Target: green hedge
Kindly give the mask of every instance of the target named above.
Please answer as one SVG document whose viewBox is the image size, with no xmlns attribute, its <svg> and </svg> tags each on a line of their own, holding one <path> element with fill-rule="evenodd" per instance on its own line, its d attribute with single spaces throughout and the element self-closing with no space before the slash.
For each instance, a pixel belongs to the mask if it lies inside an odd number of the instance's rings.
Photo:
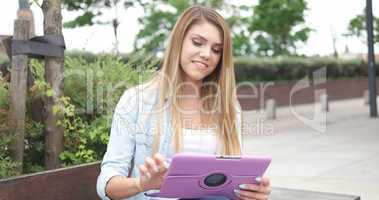
<svg viewBox="0 0 379 200">
<path fill-rule="evenodd" d="M 303 78 L 312 74 L 312 72 L 323 67 L 327 67 L 327 76 L 329 79 L 350 78 L 367 76 L 367 64 L 360 59 L 355 59 L 345 60 L 327 57 L 315 57 L 311 58 L 299 57 L 287 57 L 265 58 L 235 57 L 235 70 L 237 82 L 246 81 L 283 81 L 298 80 Z M 66 56 L 73 57 L 80 57 L 89 62 L 94 62 L 99 55 L 87 52 L 77 51 L 71 51 L 66 53 Z M 129 54 L 121 54 L 120 56 L 122 61 L 126 63 L 128 60 Z M 379 75 L 379 67 L 377 64 L 377 75 Z"/>
<path fill-rule="evenodd" d="M 74 50 L 70 50 L 72 51 L 65 51 L 65 56 L 68 57 L 75 59 L 76 58 L 84 59 L 86 61 L 90 63 L 97 61 L 100 56 L 115 56 L 115 54 L 107 53 L 100 53 L 98 54 L 90 52 L 84 51 Z M 129 58 L 132 55 L 130 54 L 126 54 L 122 53 L 117 56 L 122 62 L 127 63 Z"/>
<path fill-rule="evenodd" d="M 315 70 L 326 67 L 328 79 L 349 78 L 360 77 L 367 76 L 367 64 L 358 59 L 346 60 L 331 58 L 319 57 L 321 58 L 292 58 L 288 57 L 280 58 L 247 58 L 241 57 L 235 59 L 236 74 L 237 82 L 244 81 L 275 81 L 298 80 L 307 76 L 310 77 Z M 379 66 L 377 66 L 377 74 L 379 74 Z"/>
</svg>

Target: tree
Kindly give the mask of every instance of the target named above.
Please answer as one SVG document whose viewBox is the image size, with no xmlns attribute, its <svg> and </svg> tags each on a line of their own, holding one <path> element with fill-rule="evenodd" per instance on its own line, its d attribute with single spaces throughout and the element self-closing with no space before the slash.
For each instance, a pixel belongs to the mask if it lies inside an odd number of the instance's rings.
<svg viewBox="0 0 379 200">
<path fill-rule="evenodd" d="M 231 16 L 226 19 L 231 29 L 232 34 L 233 38 L 233 55 L 236 56 L 242 56 L 251 55 L 253 52 L 251 38 L 252 33 L 248 30 L 248 25 L 247 27 L 250 17 L 251 19 L 251 15 L 242 15 L 241 12 L 243 12 L 252 13 L 250 12 L 253 8 L 253 6 L 245 6 L 247 5 L 237 6 L 231 5 L 232 9 L 231 8 L 232 12 Z"/>
<path fill-rule="evenodd" d="M 344 34 L 345 36 L 350 37 L 355 37 L 362 38 L 363 43 L 367 43 L 367 39 L 366 20 L 365 14 L 360 14 L 362 15 L 357 15 L 357 16 L 350 20 L 348 27 L 348 33 Z M 373 19 L 374 43 L 379 43 L 379 18 L 375 17 Z"/>
<path fill-rule="evenodd" d="M 220 10 L 228 10 L 232 12 L 232 16 L 227 19 L 227 20 L 232 27 L 232 32 L 234 36 L 233 49 L 236 55 L 251 53 L 251 48 L 249 40 L 249 34 L 246 27 L 247 17 L 244 18 L 240 16 L 238 12 L 240 8 L 249 9 L 250 7 L 244 6 L 238 7 L 224 3 L 224 0 L 213 0 L 209 1 L 205 0 L 192 0 L 188 1 L 184 0 L 140 0 L 136 1 L 130 0 L 105 0 L 107 1 L 95 0 L 91 1 L 85 0 L 63 0 L 64 9 L 71 11 L 80 11 L 83 13 L 74 19 L 74 20 L 64 23 L 64 28 L 72 28 L 90 25 L 99 24 L 105 25 L 112 24 L 117 45 L 117 28 L 120 22 L 119 21 L 116 14 L 114 19 L 106 21 L 99 20 L 106 10 L 114 9 L 116 11 L 119 4 L 123 4 L 125 9 L 134 6 L 141 6 L 145 12 L 144 16 L 138 19 L 142 27 L 138 34 L 134 44 L 135 49 L 138 50 L 143 49 L 149 52 L 158 52 L 162 51 L 164 44 L 177 19 L 183 10 L 194 4 L 200 4 Z"/>
<path fill-rule="evenodd" d="M 27 55 L 12 55 L 10 58 L 12 62 L 10 86 L 9 106 L 8 121 L 9 131 L 12 139 L 9 145 L 9 149 L 13 160 L 17 162 L 17 166 L 15 169 L 17 175 L 22 174 L 23 169 L 23 165 L 25 130 L 25 122 L 27 83 L 28 61 Z M 29 39 L 34 28 L 33 26 L 33 15 L 26 0 L 19 0 L 19 9 L 17 12 L 18 17 L 14 24 L 14 39 L 19 40 L 25 40 Z"/>
<path fill-rule="evenodd" d="M 61 121 L 63 116 L 58 113 L 53 113 L 53 107 L 59 103 L 59 99 L 63 94 L 63 68 L 64 58 L 45 57 L 45 79 L 51 87 L 53 91 L 53 95 L 46 98 L 45 106 L 46 112 L 46 118 L 44 119 L 45 129 L 45 169 L 54 169 L 60 167 L 59 163 L 59 156 L 63 148 L 63 144 L 64 128 L 56 122 Z M 44 35 L 62 35 L 62 25 L 61 4 L 61 0 L 43 0 L 42 7 L 44 18 Z"/>
<path fill-rule="evenodd" d="M 253 15 L 249 22 L 249 31 L 253 34 L 253 38 L 255 45 L 254 51 L 257 55 L 264 56 L 273 56 L 295 54 L 298 42 L 303 42 L 307 41 L 311 29 L 305 26 L 304 12 L 307 8 L 306 2 L 303 0 L 259 0 L 259 4 L 253 8 Z"/>
<path fill-rule="evenodd" d="M 209 1 L 205 0 L 157 0 L 150 3 L 146 5 L 145 10 L 145 16 L 138 19 L 139 23 L 143 26 L 137 35 L 134 44 L 136 50 L 143 49 L 148 52 L 155 52 L 155 53 L 163 51 L 164 43 L 169 36 L 169 34 L 178 18 L 183 11 L 187 8 L 194 4 L 199 4 L 219 9 L 225 5 L 223 0 L 213 0 Z"/>
<path fill-rule="evenodd" d="M 233 43 L 233 53 L 235 56 L 248 55 L 252 53 L 252 48 L 250 40 L 251 33 L 249 31 L 247 27 L 247 23 L 250 16 L 245 16 L 240 13 L 243 12 L 249 12 L 252 8 L 252 6 L 245 6 L 247 5 L 238 6 L 226 3 L 224 0 L 214 0 L 210 1 L 202 0 L 189 0 L 191 1 L 181 0 L 174 1 L 166 0 L 162 0 L 158 1 L 154 1 L 146 6 L 145 11 L 145 16 L 139 18 L 139 23 L 143 26 L 137 35 L 134 45 L 135 49 L 143 49 L 149 52 L 163 52 L 164 44 L 168 37 L 173 27 L 181 13 L 187 8 L 194 4 L 198 4 L 213 8 L 223 14 L 227 21 L 232 33 Z"/>
<path fill-rule="evenodd" d="M 65 23 L 65 27 L 73 27 L 97 24 L 113 24 L 115 35 L 117 39 L 117 27 L 119 23 L 117 18 L 112 21 L 105 22 L 95 21 L 105 10 L 110 9 L 119 4 L 123 4 L 125 8 L 137 5 L 141 6 L 144 10 L 145 15 L 138 20 L 142 27 L 139 31 L 134 42 L 135 51 L 143 49 L 147 52 L 157 53 L 163 51 L 164 45 L 172 29 L 180 14 L 188 7 L 195 4 L 199 4 L 207 6 L 219 11 L 224 15 L 231 29 L 233 40 L 233 52 L 235 56 L 248 55 L 254 54 L 264 56 L 274 56 L 281 55 L 296 54 L 296 49 L 299 42 L 305 42 L 308 38 L 311 29 L 304 25 L 304 12 L 307 8 L 304 0 L 260 0 L 256 7 L 243 5 L 238 7 L 223 0 L 148 0 L 143 1 L 119 0 L 108 0 L 104 1 L 96 0 L 63 0 L 66 10 L 82 10 L 83 14 L 72 21 Z"/>
<path fill-rule="evenodd" d="M 83 12 L 73 20 L 72 20 L 63 24 L 65 28 L 73 28 L 85 26 L 91 26 L 95 24 L 106 25 L 112 25 L 115 38 L 115 48 L 118 52 L 118 37 L 117 32 L 120 21 L 117 15 L 120 4 L 126 9 L 133 6 L 137 4 L 144 7 L 146 3 L 142 0 L 132 1 L 134 0 L 62 0 L 63 8 L 69 11 L 78 11 Z M 111 9 L 115 12 L 113 18 L 109 20 L 100 20 L 104 12 Z"/>
</svg>

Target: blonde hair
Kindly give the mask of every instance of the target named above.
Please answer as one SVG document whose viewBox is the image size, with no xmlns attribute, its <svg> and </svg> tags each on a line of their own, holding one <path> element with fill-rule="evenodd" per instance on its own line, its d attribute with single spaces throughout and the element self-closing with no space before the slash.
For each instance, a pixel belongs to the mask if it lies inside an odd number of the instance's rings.
<svg viewBox="0 0 379 200">
<path fill-rule="evenodd" d="M 181 14 L 172 31 L 170 36 L 168 45 L 164 55 L 163 63 L 158 75 L 159 95 L 156 108 L 162 110 L 165 106 L 166 100 L 173 105 L 180 105 L 181 100 L 177 95 L 181 95 L 182 91 L 175 88 L 170 88 L 170 86 L 177 86 L 183 83 L 183 71 L 180 66 L 180 56 L 185 35 L 193 24 L 207 22 L 217 27 L 221 33 L 223 42 L 222 55 L 216 68 L 211 74 L 204 78 L 201 93 L 201 97 L 207 97 L 203 103 L 203 107 L 208 110 L 215 107 L 218 108 L 218 114 L 209 118 L 212 122 L 217 124 L 217 133 L 221 143 L 221 154 L 230 155 L 237 155 L 241 153 L 241 147 L 238 138 L 236 123 L 236 106 L 238 104 L 235 92 L 235 82 L 231 34 L 227 24 L 221 15 L 212 9 L 197 5 L 187 9 Z M 170 107 L 172 127 L 175 149 L 176 152 L 180 152 L 182 145 L 182 124 L 181 115 L 175 107 L 175 106 Z M 158 151 L 161 132 L 161 119 L 164 117 L 157 117 L 157 128 L 155 131 L 152 150 L 153 154 Z M 201 121 L 205 120 L 202 114 Z M 212 86 L 218 85 L 216 89 Z"/>
</svg>

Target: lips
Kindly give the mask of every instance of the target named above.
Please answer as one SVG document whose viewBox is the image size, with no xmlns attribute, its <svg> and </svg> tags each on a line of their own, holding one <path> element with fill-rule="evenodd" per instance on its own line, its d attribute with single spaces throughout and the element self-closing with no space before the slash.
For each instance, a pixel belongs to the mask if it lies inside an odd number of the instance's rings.
<svg viewBox="0 0 379 200">
<path fill-rule="evenodd" d="M 204 68 L 208 68 L 208 64 L 205 63 L 200 61 L 191 61 L 199 67 L 202 68 L 206 69 Z"/>
</svg>

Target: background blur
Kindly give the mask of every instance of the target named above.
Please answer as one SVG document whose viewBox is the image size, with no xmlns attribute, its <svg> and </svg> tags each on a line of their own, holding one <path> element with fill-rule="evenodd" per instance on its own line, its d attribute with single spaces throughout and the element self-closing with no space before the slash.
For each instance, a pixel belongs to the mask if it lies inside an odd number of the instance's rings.
<svg viewBox="0 0 379 200">
<path fill-rule="evenodd" d="M 62 75 L 64 79 L 62 94 L 52 106 L 53 113 L 63 117 L 55 125 L 63 128 L 62 151 L 58 151 L 58 168 L 94 162 L 97 167 L 105 152 L 114 108 L 124 90 L 149 79 L 159 67 L 170 31 L 182 11 L 191 5 L 197 3 L 214 8 L 224 16 L 232 30 L 238 96 L 245 115 L 245 120 L 243 147 L 246 154 L 268 155 L 274 159 L 267 173 L 274 186 L 290 188 L 359 195 L 364 199 L 378 199 L 379 174 L 377 170 L 379 163 L 377 146 L 379 125 L 378 117 L 369 117 L 367 39 L 365 19 L 365 1 L 347 0 L 212 0 L 208 1 L 202 0 L 61 0 L 63 23 L 62 30 L 66 45 Z M 28 19 L 34 21 L 34 35 L 43 35 L 43 23 L 42 0 L 2 0 L 0 7 L 0 179 L 13 178 L 20 175 L 44 171 L 51 168 L 44 163 L 47 151 L 46 132 L 46 105 L 57 92 L 46 79 L 46 69 L 44 60 L 29 59 L 26 93 L 25 135 L 21 138 L 23 157 L 17 160 L 12 156 L 12 141 L 20 136 L 11 133 L 9 124 L 12 71 L 11 55 L 7 55 L 5 39 L 13 34 L 14 28 L 20 5 L 29 6 L 33 17 Z M 373 0 L 374 47 L 379 50 L 379 0 Z M 94 184 L 96 173 L 92 173 L 90 181 Z M 375 78 L 379 73 L 377 64 Z M 0 200 L 3 191 L 0 186 Z M 378 52 L 375 59 L 379 60 Z"/>
</svg>

